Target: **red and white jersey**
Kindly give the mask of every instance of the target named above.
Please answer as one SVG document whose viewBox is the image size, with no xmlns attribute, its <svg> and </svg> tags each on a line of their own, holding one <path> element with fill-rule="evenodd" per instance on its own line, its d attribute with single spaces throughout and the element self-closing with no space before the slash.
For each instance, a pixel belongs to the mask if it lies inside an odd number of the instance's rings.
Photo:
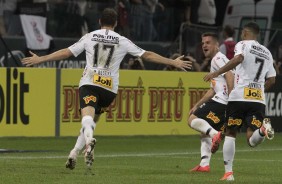
<svg viewBox="0 0 282 184">
<path fill-rule="evenodd" d="M 79 84 L 79 87 L 83 85 L 92 85 L 101 87 L 112 92 L 117 93 L 118 89 L 119 81 L 119 70 L 120 64 L 126 54 L 129 54 L 135 56 L 142 56 L 145 51 L 137 46 L 128 39 L 124 37 L 113 31 L 105 29 L 101 29 L 89 33 L 85 35 L 77 42 L 69 47 L 70 51 L 72 52 L 75 57 L 84 51 L 85 51 L 86 55 L 86 66 L 85 68 Z"/>
<path fill-rule="evenodd" d="M 228 90 L 226 81 L 224 76 L 225 72 L 217 77 L 212 79 L 211 82 L 211 86 L 214 90 L 216 94 L 214 96 L 212 99 L 217 102 L 224 104 L 227 104 L 228 102 Z M 224 66 L 229 60 L 225 55 L 220 52 L 218 52 L 213 58 L 211 61 L 211 65 L 210 72 L 214 72 L 218 70 Z"/>
<path fill-rule="evenodd" d="M 265 78 L 274 77 L 276 76 L 276 72 L 273 65 L 273 60 L 272 55 L 268 49 L 256 41 L 252 40 L 245 40 L 247 41 L 242 41 L 236 44 L 235 49 L 235 56 L 241 54 L 244 58 L 243 62 L 236 67 L 234 82 L 234 88 L 229 96 L 229 101 L 240 101 L 257 102 L 265 104 L 265 94 L 264 92 Z"/>
</svg>

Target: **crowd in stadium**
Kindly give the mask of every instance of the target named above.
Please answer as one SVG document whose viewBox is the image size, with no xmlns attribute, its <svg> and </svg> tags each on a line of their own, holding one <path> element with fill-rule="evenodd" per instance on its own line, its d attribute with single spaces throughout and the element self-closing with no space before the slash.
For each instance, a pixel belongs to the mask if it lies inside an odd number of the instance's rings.
<svg viewBox="0 0 282 184">
<path fill-rule="evenodd" d="M 4 36 L 24 36 L 19 16 L 19 8 L 24 4 L 44 3 L 46 7 L 45 15 L 47 19 L 46 26 L 46 30 L 47 34 L 55 38 L 79 38 L 86 33 L 94 30 L 99 29 L 99 16 L 104 8 L 108 7 L 112 7 L 116 9 L 118 13 L 118 24 L 115 30 L 122 35 L 134 41 L 145 42 L 173 42 L 178 39 L 180 26 L 183 22 L 189 25 L 198 25 L 206 27 L 206 29 L 211 28 L 211 31 L 217 32 L 222 43 L 225 39 L 222 28 L 224 27 L 223 22 L 224 16 L 229 0 L 180 0 L 176 1 L 172 0 L 82 0 L 78 1 L 72 0 L 10 0 L 8 1 L 0 0 L 0 33 Z M 210 59 L 204 57 L 201 46 L 200 39 L 200 33 L 194 36 L 199 38 L 191 42 L 192 48 L 185 48 L 184 51 L 175 51 L 168 53 L 167 57 L 172 57 L 176 54 L 185 54 L 190 60 L 194 61 L 193 71 L 209 71 L 209 63 Z M 145 69 L 144 65 L 140 64 L 140 58 L 129 58 L 121 67 L 125 69 Z M 275 60 L 275 67 L 279 75 L 282 71 L 281 47 L 277 49 L 273 55 Z M 162 66 L 157 69 L 164 70 L 175 70 Z M 184 34 L 184 42 L 190 42 L 192 39 L 186 39 Z"/>
</svg>

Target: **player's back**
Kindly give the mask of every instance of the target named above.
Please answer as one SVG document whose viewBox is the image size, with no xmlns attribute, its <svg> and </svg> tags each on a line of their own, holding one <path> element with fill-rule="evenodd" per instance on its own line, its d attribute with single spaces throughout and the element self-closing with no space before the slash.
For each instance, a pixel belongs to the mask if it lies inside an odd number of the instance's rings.
<svg viewBox="0 0 282 184">
<path fill-rule="evenodd" d="M 238 42 L 235 48 L 235 56 L 241 54 L 242 54 L 244 58 L 243 62 L 236 67 L 235 76 L 235 82 L 234 89 L 230 95 L 229 101 L 252 101 L 257 102 L 264 103 L 264 88 L 265 78 L 270 70 L 273 66 L 273 60 L 272 55 L 268 49 L 256 41 L 252 40 L 248 40 L 244 41 Z"/>
<path fill-rule="evenodd" d="M 85 35 L 77 42 L 71 46 L 69 48 L 75 57 L 84 51 L 85 51 L 86 55 L 86 60 L 87 64 L 80 82 L 80 86 L 85 85 L 93 85 L 102 87 L 115 93 L 117 93 L 119 81 L 119 66 L 123 59 L 126 54 L 130 54 L 134 56 L 141 56 L 145 51 L 134 44 L 126 38 L 111 30 L 104 29 L 100 29 L 89 33 Z"/>
<path fill-rule="evenodd" d="M 236 68 L 236 74 L 240 74 L 240 77 L 245 80 L 244 81 L 246 85 L 249 82 L 255 82 L 257 83 L 264 84 L 265 80 L 266 73 L 268 72 L 271 65 L 273 65 L 273 61 L 272 56 L 270 52 L 267 48 L 260 44 L 256 41 L 251 40 L 249 41 L 242 41 L 243 46 L 242 47 L 244 59 L 242 63 Z"/>
</svg>

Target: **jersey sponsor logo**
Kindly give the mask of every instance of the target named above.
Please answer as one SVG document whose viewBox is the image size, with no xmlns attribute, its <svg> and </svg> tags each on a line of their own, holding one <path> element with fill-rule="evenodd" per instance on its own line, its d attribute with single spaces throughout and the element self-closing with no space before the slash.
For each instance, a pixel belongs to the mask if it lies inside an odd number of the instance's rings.
<svg viewBox="0 0 282 184">
<path fill-rule="evenodd" d="M 119 37 L 110 35 L 94 34 L 93 33 L 93 38 L 90 40 L 94 41 L 106 43 L 117 44 L 119 43 Z"/>
<path fill-rule="evenodd" d="M 262 122 L 261 121 L 256 119 L 256 117 L 253 117 L 251 124 L 257 126 L 255 127 L 260 128 L 262 126 Z"/>
<path fill-rule="evenodd" d="M 260 89 L 256 89 L 245 87 L 244 90 L 244 99 L 254 100 L 258 100 L 263 101 L 262 92 L 262 90 Z"/>
<path fill-rule="evenodd" d="M 93 80 L 94 83 L 110 89 L 112 89 L 112 78 L 110 77 L 106 77 L 98 75 L 94 75 Z"/>
<path fill-rule="evenodd" d="M 250 88 L 261 89 L 261 84 L 255 83 L 249 83 L 248 87 Z"/>
<path fill-rule="evenodd" d="M 98 75 L 103 76 L 111 76 L 111 72 L 106 70 L 94 70 L 95 73 L 98 73 Z"/>
<path fill-rule="evenodd" d="M 261 47 L 257 45 L 252 45 L 252 47 L 251 45 L 252 49 L 256 50 L 265 54 L 269 55 L 269 52 Z"/>
<path fill-rule="evenodd" d="M 85 104 L 89 104 L 90 101 L 93 101 L 95 104 L 96 100 L 96 97 L 92 95 L 90 96 L 87 95 L 86 97 L 83 97 L 83 99 L 85 102 Z"/>
<path fill-rule="evenodd" d="M 218 123 L 220 122 L 220 119 L 215 115 L 216 114 L 210 111 L 208 115 L 206 116 L 207 118 L 212 120 L 213 122 L 217 124 Z"/>
<path fill-rule="evenodd" d="M 229 118 L 228 121 L 228 126 L 237 125 L 235 126 L 240 126 L 242 123 L 242 119 L 237 119 Z"/>
<path fill-rule="evenodd" d="M 258 52 L 254 50 L 250 50 L 250 53 L 258 56 L 268 60 L 270 59 L 268 56 L 262 53 Z"/>
</svg>

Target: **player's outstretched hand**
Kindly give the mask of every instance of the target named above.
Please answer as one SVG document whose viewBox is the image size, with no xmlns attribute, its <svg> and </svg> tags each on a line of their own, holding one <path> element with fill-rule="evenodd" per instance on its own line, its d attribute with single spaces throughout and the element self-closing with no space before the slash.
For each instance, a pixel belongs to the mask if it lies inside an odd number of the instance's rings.
<svg viewBox="0 0 282 184">
<path fill-rule="evenodd" d="M 30 51 L 28 52 L 33 56 L 29 57 L 26 57 L 21 60 L 22 63 L 26 66 L 30 66 L 40 63 L 40 59 L 39 56 L 34 53 Z"/>
<path fill-rule="evenodd" d="M 184 55 L 183 55 L 181 56 L 180 56 L 174 60 L 174 67 L 178 68 L 184 71 L 191 70 L 192 68 L 192 61 L 186 61 L 182 59 L 184 59 Z"/>
<path fill-rule="evenodd" d="M 214 78 L 218 76 L 217 72 L 212 72 L 214 73 L 210 73 L 208 74 L 203 78 L 205 82 L 209 82 L 210 81 Z"/>
</svg>

